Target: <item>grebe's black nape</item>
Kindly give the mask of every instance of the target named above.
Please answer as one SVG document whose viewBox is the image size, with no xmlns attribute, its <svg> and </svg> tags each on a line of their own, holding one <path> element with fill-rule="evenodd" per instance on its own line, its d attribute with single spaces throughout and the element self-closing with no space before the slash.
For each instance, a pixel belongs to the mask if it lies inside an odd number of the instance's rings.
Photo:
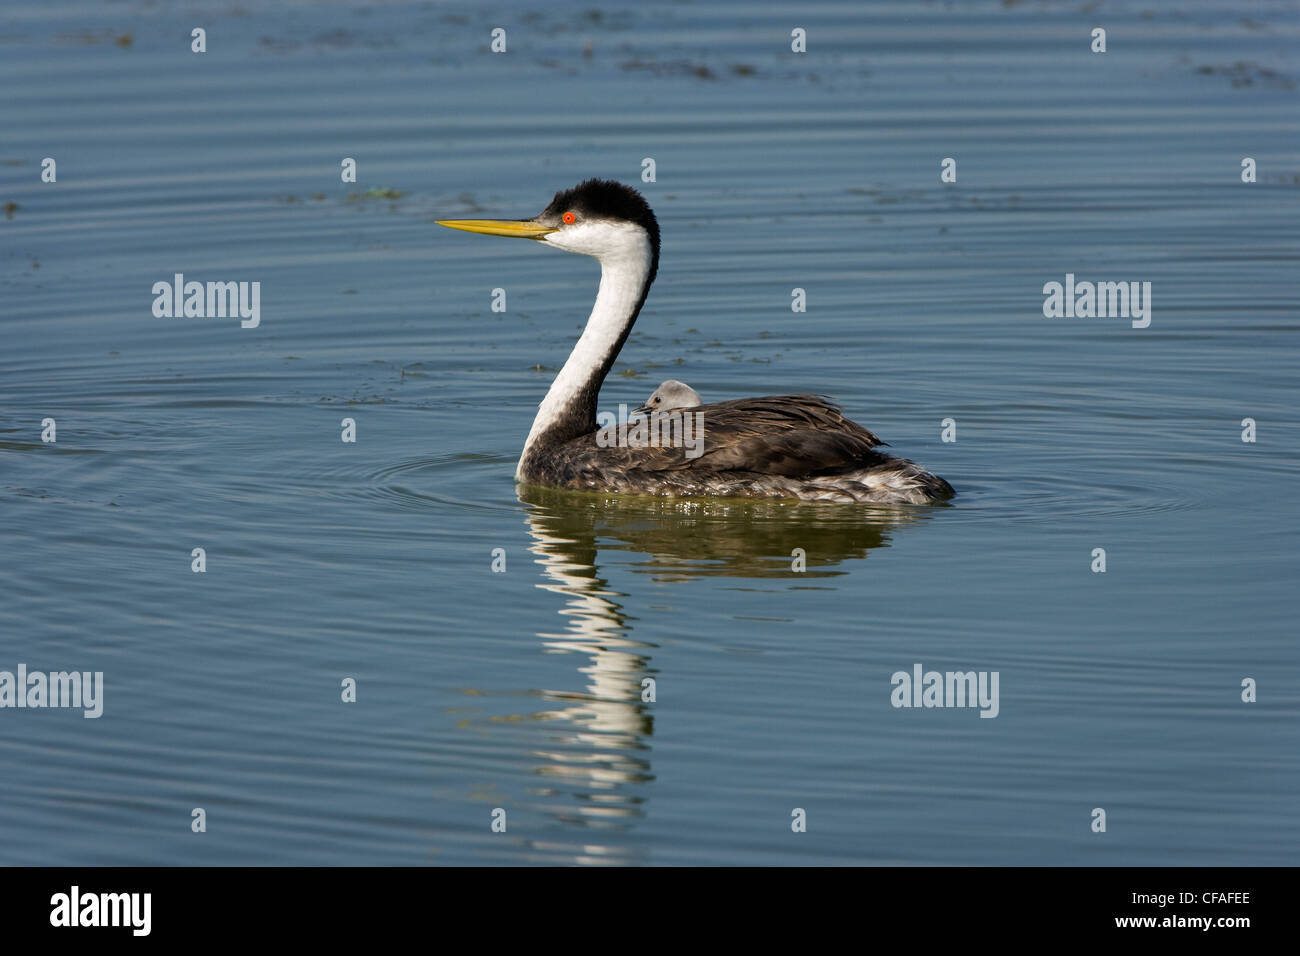
<svg viewBox="0 0 1300 956">
<path fill-rule="evenodd" d="M 606 444 L 598 439 L 596 412 L 599 391 L 637 317 L 656 274 L 659 260 L 659 226 L 650 208 L 638 191 L 613 181 L 593 179 L 558 194 L 541 214 L 530 220 L 447 220 L 439 224 L 464 231 L 533 239 L 551 247 L 596 257 L 602 269 L 595 305 L 578 342 L 539 407 L 517 467 L 517 481 L 555 487 L 674 496 L 720 495 L 833 501 L 925 504 L 948 500 L 955 492 L 944 480 L 910 461 L 877 451 L 884 443 L 868 430 L 844 417 L 837 405 L 822 396 L 802 394 L 740 399 L 700 405 L 704 426 L 703 452 L 692 456 L 687 448 Z"/>
</svg>

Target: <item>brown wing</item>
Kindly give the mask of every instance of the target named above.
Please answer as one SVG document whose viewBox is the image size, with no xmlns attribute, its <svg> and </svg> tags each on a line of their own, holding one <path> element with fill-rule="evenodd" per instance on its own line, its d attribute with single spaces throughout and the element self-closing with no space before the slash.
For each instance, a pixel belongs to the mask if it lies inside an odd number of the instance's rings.
<svg viewBox="0 0 1300 956">
<path fill-rule="evenodd" d="M 637 473 L 658 474 L 671 481 L 694 482 L 719 473 L 743 473 L 755 475 L 818 476 L 861 468 L 882 462 L 889 457 L 872 449 L 885 443 L 868 430 L 844 417 L 839 406 L 824 397 L 813 395 L 785 395 L 732 400 L 673 411 L 684 413 L 704 413 L 703 452 L 692 458 L 685 447 L 653 447 L 599 446 L 596 432 L 560 444 L 548 458 L 548 477 L 557 484 L 581 487 L 598 487 L 615 484 L 614 477 L 625 480 Z"/>
<path fill-rule="evenodd" d="M 867 429 L 844 417 L 839 406 L 819 395 L 787 395 L 734 400 L 697 407 L 704 413 L 704 453 L 697 459 L 684 458 L 679 467 L 724 471 L 737 470 L 788 476 L 814 475 L 862 466 L 880 458 L 870 450 L 885 443 Z"/>
</svg>

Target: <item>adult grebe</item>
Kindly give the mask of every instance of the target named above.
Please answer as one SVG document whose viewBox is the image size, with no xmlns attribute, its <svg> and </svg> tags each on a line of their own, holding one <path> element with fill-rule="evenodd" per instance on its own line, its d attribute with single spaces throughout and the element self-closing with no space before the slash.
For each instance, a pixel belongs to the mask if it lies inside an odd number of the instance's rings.
<svg viewBox="0 0 1300 956">
<path fill-rule="evenodd" d="M 557 194 L 541 215 L 529 220 L 446 220 L 441 225 L 471 232 L 532 239 L 552 247 L 596 257 L 602 268 L 596 302 L 578 342 L 541 403 L 517 466 L 516 481 L 554 487 L 673 496 L 715 495 L 838 501 L 925 504 L 953 497 L 951 485 L 910 461 L 875 450 L 884 443 L 868 430 L 843 417 L 839 407 L 820 395 L 781 395 L 704 404 L 704 453 L 691 457 L 687 448 L 608 443 L 596 423 L 598 393 L 641 309 L 657 271 L 660 242 L 656 217 L 638 191 L 613 181 L 593 179 Z"/>
<path fill-rule="evenodd" d="M 704 403 L 699 393 L 689 386 L 679 380 L 666 380 L 660 384 L 643 405 L 634 410 L 634 414 L 647 414 L 702 406 Z"/>
</svg>

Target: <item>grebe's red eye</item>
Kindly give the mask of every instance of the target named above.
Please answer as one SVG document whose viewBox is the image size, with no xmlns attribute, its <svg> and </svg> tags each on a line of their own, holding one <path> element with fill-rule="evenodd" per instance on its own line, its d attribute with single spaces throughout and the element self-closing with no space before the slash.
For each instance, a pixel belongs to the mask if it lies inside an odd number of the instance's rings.
<svg viewBox="0 0 1300 956">
<path fill-rule="evenodd" d="M 565 224 L 573 224 L 576 220 L 576 215 L 572 212 L 567 212 L 563 214 L 562 219 Z"/>
</svg>

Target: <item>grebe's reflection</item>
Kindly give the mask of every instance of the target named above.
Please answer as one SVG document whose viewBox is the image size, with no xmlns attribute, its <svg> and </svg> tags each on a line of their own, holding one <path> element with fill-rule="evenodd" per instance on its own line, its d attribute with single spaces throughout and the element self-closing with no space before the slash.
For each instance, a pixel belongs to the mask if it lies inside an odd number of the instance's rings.
<svg viewBox="0 0 1300 956">
<path fill-rule="evenodd" d="M 547 762 L 534 769 L 547 780 L 546 795 L 571 794 L 565 810 L 551 812 L 568 822 L 589 827 L 624 829 L 642 814 L 647 791 L 643 784 L 654 779 L 648 757 L 654 709 L 647 686 L 658 671 L 651 665 L 652 645 L 631 639 L 634 620 L 623 608 L 628 595 L 612 589 L 599 570 L 599 550 L 635 552 L 649 557 L 623 563 L 626 569 L 669 580 L 706 576 L 785 578 L 794 582 L 845 574 L 838 566 L 846 560 L 865 558 L 872 549 L 888 546 L 891 534 L 903 525 L 925 519 L 928 512 L 741 499 L 669 499 L 621 497 L 521 486 L 518 499 L 528 507 L 525 519 L 533 542 L 530 549 L 543 573 L 537 586 L 561 596 L 557 624 L 537 633 L 547 651 L 582 655 L 583 690 L 541 690 L 540 695 L 557 706 L 533 716 L 552 722 L 550 749 L 535 752 Z M 618 849 L 587 846 L 581 857 L 617 858 Z M 807 571 L 799 575 L 792 571 L 794 549 L 805 552 Z"/>
</svg>

